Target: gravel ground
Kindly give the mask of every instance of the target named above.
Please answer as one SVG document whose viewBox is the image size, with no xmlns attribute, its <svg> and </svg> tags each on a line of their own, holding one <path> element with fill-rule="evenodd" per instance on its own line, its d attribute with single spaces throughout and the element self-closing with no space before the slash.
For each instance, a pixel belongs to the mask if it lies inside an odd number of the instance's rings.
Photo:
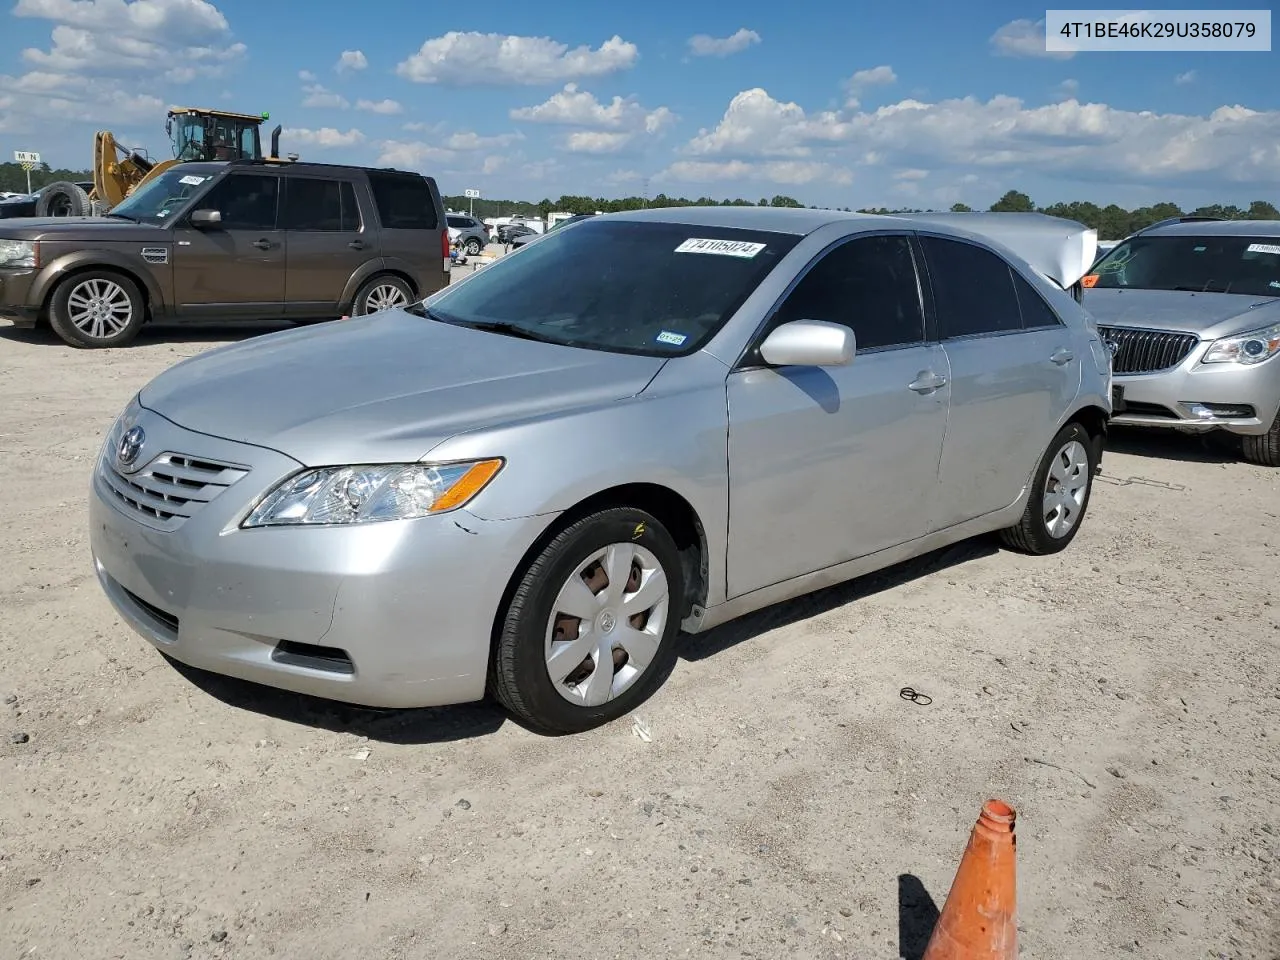
<svg viewBox="0 0 1280 960">
<path fill-rule="evenodd" d="M 1020 941 L 1024 957 L 1280 957 L 1280 609 L 1270 597 L 1280 573 L 1279 473 L 1245 465 L 1192 438 L 1123 435 L 1114 440 L 1082 534 L 1064 555 L 1030 560 L 979 540 L 685 640 L 670 680 L 641 711 L 648 742 L 626 721 L 573 739 L 536 737 L 484 705 L 389 714 L 357 710 L 177 669 L 119 622 L 91 576 L 85 504 L 91 458 L 117 412 L 150 376 L 241 331 L 156 329 L 121 351 L 74 351 L 47 337 L 0 326 L 0 487 L 8 562 L 0 599 L 0 958 L 361 958 L 918 957 L 983 800 L 998 795 L 1018 807 Z M 927 706 L 898 696 L 908 685 L 934 698 Z"/>
</svg>

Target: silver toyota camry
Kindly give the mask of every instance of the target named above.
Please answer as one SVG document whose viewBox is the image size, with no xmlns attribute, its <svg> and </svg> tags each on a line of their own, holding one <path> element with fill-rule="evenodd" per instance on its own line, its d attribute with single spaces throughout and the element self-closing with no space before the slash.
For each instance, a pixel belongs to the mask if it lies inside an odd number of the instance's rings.
<svg viewBox="0 0 1280 960">
<path fill-rule="evenodd" d="M 109 432 L 91 478 L 91 544 L 99 583 L 122 618 L 168 656 L 192 666 L 296 691 L 379 708 L 442 705 L 494 697 L 527 726 L 550 732 L 577 732 L 622 716 L 651 694 L 672 666 L 678 636 L 977 535 L 998 531 L 1010 547 L 1034 555 L 1063 550 L 1083 523 L 1110 413 L 1110 355 L 1073 291 L 1094 258 L 1096 235 L 1077 224 L 1036 215 L 867 217 L 830 211 L 751 208 L 682 208 L 593 217 L 557 231 L 408 308 L 249 340 L 179 363 L 143 387 Z"/>
</svg>

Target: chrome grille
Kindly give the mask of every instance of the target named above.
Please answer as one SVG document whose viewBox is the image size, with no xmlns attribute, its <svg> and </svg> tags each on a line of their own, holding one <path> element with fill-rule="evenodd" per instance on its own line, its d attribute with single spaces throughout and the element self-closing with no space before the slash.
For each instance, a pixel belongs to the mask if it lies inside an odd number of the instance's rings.
<svg viewBox="0 0 1280 960">
<path fill-rule="evenodd" d="M 1099 326 L 1103 340 L 1118 345 L 1111 362 L 1114 374 L 1140 374 L 1160 372 L 1175 367 L 1185 359 L 1199 342 L 1195 335 L 1152 330 Z"/>
<path fill-rule="evenodd" d="M 233 484 L 248 474 L 249 468 L 241 465 L 224 463 L 175 453 L 163 453 L 134 473 L 125 473 L 118 469 L 111 456 L 113 446 L 109 445 L 99 464 L 99 474 L 107 489 L 113 493 L 119 502 L 151 526 L 166 530 L 174 529 Z"/>
</svg>

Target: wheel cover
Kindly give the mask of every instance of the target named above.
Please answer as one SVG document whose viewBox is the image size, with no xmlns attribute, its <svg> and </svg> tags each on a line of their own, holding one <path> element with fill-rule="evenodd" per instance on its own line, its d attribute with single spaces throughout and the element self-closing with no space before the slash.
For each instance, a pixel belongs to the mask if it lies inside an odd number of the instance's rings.
<svg viewBox="0 0 1280 960">
<path fill-rule="evenodd" d="M 1067 536 L 1075 527 L 1082 511 L 1089 484 L 1089 462 L 1086 449 L 1080 441 L 1073 439 L 1064 444 L 1051 459 L 1042 499 L 1042 514 L 1047 532 L 1057 540 Z"/>
<path fill-rule="evenodd" d="M 120 285 L 108 279 L 96 278 L 78 283 L 70 292 L 67 302 L 67 316 L 72 325 L 84 335 L 93 339 L 107 339 L 123 332 L 134 318 L 134 307 L 131 298 Z"/>
<path fill-rule="evenodd" d="M 479 253 L 481 249 L 481 244 L 477 239 L 472 238 L 467 241 L 466 248 L 469 254 L 475 255 Z"/>
<path fill-rule="evenodd" d="M 622 695 L 650 668 L 667 627 L 670 592 L 666 574 L 656 556 L 642 545 L 623 542 L 598 549 L 580 563 L 559 590 L 546 628 L 545 647 L 546 667 L 553 686 L 565 700 L 579 707 L 598 707 Z"/>
<path fill-rule="evenodd" d="M 404 306 L 408 303 L 408 298 L 404 291 L 395 284 L 385 283 L 375 286 L 370 292 L 365 302 L 366 313 L 373 313 Z"/>
</svg>

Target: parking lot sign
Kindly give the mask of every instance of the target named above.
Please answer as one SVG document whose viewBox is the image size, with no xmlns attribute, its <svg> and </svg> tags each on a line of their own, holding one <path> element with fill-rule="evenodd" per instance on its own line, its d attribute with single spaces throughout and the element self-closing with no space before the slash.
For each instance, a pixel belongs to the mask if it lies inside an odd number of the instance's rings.
<svg viewBox="0 0 1280 960">
<path fill-rule="evenodd" d="M 469 188 L 464 190 L 464 196 L 469 199 L 469 211 L 472 216 L 474 216 L 474 199 L 480 198 L 480 191 L 477 189 Z"/>
<path fill-rule="evenodd" d="M 30 172 L 41 164 L 41 158 L 39 153 L 35 152 L 15 151 L 14 157 L 16 162 L 26 171 L 27 179 L 27 193 L 31 194 L 31 189 Z"/>
</svg>

